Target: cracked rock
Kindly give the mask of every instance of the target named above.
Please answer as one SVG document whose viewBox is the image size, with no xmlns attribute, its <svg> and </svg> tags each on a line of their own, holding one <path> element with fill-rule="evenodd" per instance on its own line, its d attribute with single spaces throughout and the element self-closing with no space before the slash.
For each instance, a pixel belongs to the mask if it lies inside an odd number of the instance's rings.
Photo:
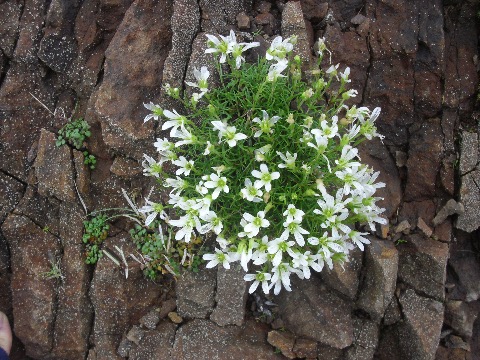
<svg viewBox="0 0 480 360">
<path fill-rule="evenodd" d="M 281 26 L 282 32 L 282 37 L 287 38 L 296 35 L 297 37 L 297 43 L 294 48 L 294 53 L 298 54 L 302 59 L 304 63 L 309 63 L 311 59 L 310 50 L 310 45 L 307 32 L 307 29 L 303 15 L 301 4 L 300 2 L 288 1 L 282 13 L 282 22 Z"/>
<path fill-rule="evenodd" d="M 214 270 L 205 269 L 197 273 L 189 272 L 187 271 L 183 273 L 182 277 L 178 279 L 176 283 L 177 305 L 177 312 L 181 317 L 190 318 L 205 318 L 212 312 L 215 302 L 214 298 L 215 294 L 216 280 L 216 271 Z"/>
<path fill-rule="evenodd" d="M 454 199 L 450 199 L 439 212 L 438 212 L 433 220 L 433 226 L 437 226 L 442 223 L 446 220 L 448 216 L 450 216 L 454 214 L 459 214 L 459 215 L 463 214 L 464 210 L 464 207 L 462 203 L 457 203 Z"/>
</svg>

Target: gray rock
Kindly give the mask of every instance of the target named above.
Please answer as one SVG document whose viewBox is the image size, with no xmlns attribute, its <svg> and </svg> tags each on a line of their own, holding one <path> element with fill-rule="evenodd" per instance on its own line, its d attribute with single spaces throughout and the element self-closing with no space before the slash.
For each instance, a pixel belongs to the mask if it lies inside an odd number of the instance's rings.
<svg viewBox="0 0 480 360">
<path fill-rule="evenodd" d="M 213 310 L 215 302 L 214 298 L 216 285 L 216 270 L 211 270 L 205 269 L 197 273 L 186 271 L 183 274 L 176 282 L 177 306 L 177 311 L 180 316 L 187 318 L 206 318 Z"/>
<path fill-rule="evenodd" d="M 409 224 L 408 220 L 404 220 L 400 222 L 395 229 L 395 233 L 406 232 L 408 231 L 409 232 L 411 227 L 410 222 Z"/>
<path fill-rule="evenodd" d="M 138 346 L 130 350 L 129 355 L 129 360 L 142 360 L 146 359 L 165 360 L 171 360 L 172 356 L 171 352 L 175 337 L 177 325 L 165 322 L 160 324 L 156 330 L 145 331 L 141 340 Z"/>
<path fill-rule="evenodd" d="M 230 359 L 228 360 L 262 359 L 268 360 L 281 359 L 285 359 L 282 355 L 274 353 L 273 349 L 266 341 L 266 337 L 267 328 L 260 323 L 250 320 L 240 327 L 234 326 L 221 327 L 208 320 L 195 319 L 182 326 L 177 332 L 175 337 L 175 341 L 172 353 L 172 358 L 176 360 L 197 360 L 202 359 L 217 360 Z"/>
<path fill-rule="evenodd" d="M 152 330 L 156 328 L 157 324 L 159 323 L 161 319 L 159 311 L 155 310 L 151 310 L 145 315 L 140 318 L 140 324 L 147 328 L 148 329 Z"/>
<path fill-rule="evenodd" d="M 415 289 L 427 295 L 440 300 L 444 300 L 444 285 L 446 278 L 446 268 L 449 252 L 448 245 L 431 239 L 424 238 L 423 235 L 415 234 L 408 237 L 406 243 L 399 247 L 400 258 L 398 276 L 400 280 L 410 285 Z"/>
<path fill-rule="evenodd" d="M 408 155 L 404 152 L 400 151 L 396 151 L 395 153 L 396 163 L 397 167 L 402 167 L 406 166 L 408 158 Z"/>
<path fill-rule="evenodd" d="M 469 307 L 468 303 L 460 301 L 453 300 L 446 302 L 445 313 L 445 317 L 444 321 L 446 325 L 450 326 L 455 332 L 462 337 L 466 338 L 470 338 L 472 336 L 474 323 L 478 315 L 478 313 L 473 310 Z"/>
<path fill-rule="evenodd" d="M 353 322 L 354 328 L 354 339 L 353 346 L 348 349 L 346 353 L 345 360 L 368 360 L 373 359 L 374 353 L 376 349 L 378 341 L 379 333 L 379 325 L 374 322 L 369 320 L 363 319 L 354 318 Z"/>
<path fill-rule="evenodd" d="M 429 237 L 433 234 L 433 230 L 429 227 L 421 217 L 419 217 L 417 221 L 417 228 L 422 231 L 422 232 L 425 236 Z"/>
<path fill-rule="evenodd" d="M 478 152 L 479 146 L 477 133 L 463 132 L 461 136 L 462 140 L 461 147 L 460 163 L 459 166 L 460 174 L 462 175 L 473 170 L 477 167 L 478 163 Z"/>
<path fill-rule="evenodd" d="M 480 170 L 475 170 L 461 177 L 460 194 L 460 201 L 464 207 L 464 213 L 458 216 L 458 218 L 455 227 L 466 232 L 474 232 L 480 225 Z"/>
<path fill-rule="evenodd" d="M 396 297 L 392 297 L 392 301 L 390 303 L 386 308 L 383 320 L 383 324 L 388 326 L 394 324 L 398 322 L 402 319 L 402 315 L 398 301 Z"/>
<path fill-rule="evenodd" d="M 458 203 L 453 199 L 451 199 L 447 201 L 447 202 L 440 210 L 436 215 L 434 219 L 433 220 L 433 226 L 437 226 L 442 223 L 446 220 L 448 216 L 450 216 L 454 214 L 458 214 L 460 215 L 464 213 L 464 207 L 462 203 Z"/>
<path fill-rule="evenodd" d="M 328 289 L 319 279 L 313 277 L 308 280 L 300 280 L 292 277 L 292 292 L 286 292 L 284 289 L 275 300 L 278 305 L 278 311 L 285 323 L 287 329 L 293 332 L 298 336 L 302 336 L 312 338 L 322 343 L 338 349 L 342 349 L 350 345 L 353 340 L 353 328 L 350 314 L 351 312 L 351 304 L 344 300 Z"/>
<path fill-rule="evenodd" d="M 247 300 L 247 284 L 243 279 L 246 273 L 239 264 L 232 264 L 231 269 L 227 270 L 222 267 L 218 269 L 217 274 L 216 303 L 217 304 L 210 317 L 211 320 L 221 326 L 230 325 L 242 325 L 244 321 L 246 300 Z"/>
<path fill-rule="evenodd" d="M 34 164 L 35 172 L 38 182 L 38 190 L 40 195 L 47 197 L 52 196 L 62 201 L 69 202 L 76 202 L 76 194 L 74 188 L 74 181 L 71 157 L 71 149 L 67 146 L 56 147 L 55 142 L 55 134 L 42 129 L 39 142 L 37 156 Z"/>
<path fill-rule="evenodd" d="M 399 339 L 399 344 L 405 359 L 417 359 L 434 360 L 436 351 L 440 339 L 440 335 L 443 322 L 443 313 L 444 311 L 442 303 L 434 300 L 425 298 L 417 295 L 412 289 L 408 289 L 401 295 L 399 300 L 404 314 L 404 319 L 398 329 Z"/>
<path fill-rule="evenodd" d="M 199 30 L 200 22 L 200 11 L 199 6 L 196 0 L 174 0 L 172 23 L 172 47 L 165 61 L 163 73 L 163 82 L 169 84 L 173 87 L 177 87 L 181 90 L 184 85 L 183 81 L 191 52 L 192 44 L 195 36 Z"/>
<path fill-rule="evenodd" d="M 236 16 L 241 12 L 249 13 L 252 7 L 252 0 L 200 0 L 199 2 L 201 10 L 202 18 L 201 26 L 202 30 L 210 34 L 219 33 L 217 34 L 227 35 L 228 31 L 235 26 Z"/>
<path fill-rule="evenodd" d="M 288 1 L 282 13 L 282 21 L 281 28 L 283 37 L 286 38 L 293 36 L 297 36 L 297 43 L 294 48 L 294 53 L 299 55 L 302 59 L 304 63 L 309 63 L 311 59 L 311 49 L 306 28 L 306 26 L 300 2 Z"/>
<path fill-rule="evenodd" d="M 362 262 L 363 254 L 361 250 L 356 248 L 349 254 L 349 261 L 342 264 L 335 262 L 332 271 L 328 268 L 324 268 L 320 274 L 322 279 L 328 287 L 337 291 L 346 296 L 351 300 L 354 300 L 357 294 L 359 283 L 360 270 L 362 266 Z"/>
<path fill-rule="evenodd" d="M 360 292 L 359 298 L 357 302 L 357 306 L 369 313 L 373 320 L 380 321 L 392 300 L 395 289 L 398 268 L 399 254 L 392 242 L 378 240 L 371 238 L 371 244 L 366 247 L 365 254 L 365 277 L 364 284 Z"/>
<path fill-rule="evenodd" d="M 364 15 L 360 14 L 357 14 L 350 20 L 353 25 L 360 25 L 366 21 L 367 19 Z"/>
</svg>

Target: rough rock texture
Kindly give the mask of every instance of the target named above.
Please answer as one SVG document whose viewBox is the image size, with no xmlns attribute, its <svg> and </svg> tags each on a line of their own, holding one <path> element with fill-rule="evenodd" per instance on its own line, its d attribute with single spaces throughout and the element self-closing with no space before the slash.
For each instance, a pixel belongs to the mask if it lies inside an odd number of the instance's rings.
<svg viewBox="0 0 480 360">
<path fill-rule="evenodd" d="M 399 258 L 397 249 L 391 242 L 374 239 L 371 239 L 371 244 L 366 248 L 365 259 L 365 271 L 366 273 L 363 286 L 360 291 L 360 294 L 357 302 L 357 306 L 369 313 L 371 317 L 377 321 L 382 319 L 386 309 L 392 300 L 395 289 L 398 267 Z"/>
<path fill-rule="evenodd" d="M 165 101 L 160 88 L 165 80 L 184 88 L 184 80 L 191 81 L 194 67 L 206 66 L 215 74 L 209 56 L 204 54 L 206 33 L 227 35 L 232 28 L 241 40 L 249 38 L 240 31 L 257 31 L 254 39 L 262 44 L 247 57 L 250 61 L 266 50 L 274 35 L 299 35 L 298 51 L 308 60 L 315 39 L 325 37 L 335 63 L 351 67 L 351 87 L 360 92 L 350 102 L 359 106 L 383 107 L 376 125 L 386 139 L 363 144 L 361 156 L 388 186 L 378 192 L 390 225 L 377 229 L 383 240 L 374 239 L 360 260 L 346 264 L 346 272 L 336 269 L 308 281 L 294 281 L 293 292 L 267 298 L 278 306 L 286 330 L 296 338 L 291 353 L 300 358 L 341 359 L 468 359 L 480 352 L 480 263 L 478 257 L 479 200 L 478 135 L 478 56 L 477 1 L 388 0 L 372 2 L 350 1 L 152 0 L 0 1 L 0 227 L 0 309 L 9 315 L 17 338 L 11 359 L 118 359 L 122 357 L 141 359 L 174 355 L 180 358 L 235 358 L 285 358 L 266 342 L 271 326 L 251 321 L 252 313 L 244 304 L 245 285 L 239 272 L 203 272 L 204 280 L 179 280 L 175 294 L 172 286 L 145 281 L 138 263 L 129 259 L 130 275 L 126 280 L 124 271 L 104 257 L 95 268 L 84 264 L 81 237 L 85 212 L 80 197 L 89 211 L 126 205 L 119 189 L 124 188 L 139 201 L 148 195 L 152 183 L 142 175 L 142 153 L 155 154 L 151 143 L 161 132 L 154 121 L 141 125 L 147 112 L 142 103 L 152 101 L 179 110 L 178 103 Z M 91 171 L 83 165 L 83 154 L 66 146 L 57 148 L 54 137 L 69 118 L 84 117 L 93 128 L 85 147 L 98 158 L 97 168 Z M 104 246 L 121 245 L 126 254 L 134 251 L 123 222 L 118 220 Z M 63 280 L 40 278 L 51 269 L 51 259 L 60 264 Z M 178 328 L 166 317 L 177 307 L 183 322 Z M 403 220 L 414 225 L 394 233 Z M 465 213 L 449 201 L 453 198 L 464 205 Z M 438 346 L 443 320 L 445 332 Z M 440 301 L 445 298 L 445 319 Z M 237 23 L 241 13 L 243 24 Z"/>
<path fill-rule="evenodd" d="M 446 278 L 446 268 L 448 257 L 448 245 L 437 241 L 426 238 L 420 235 L 407 236 L 407 242 L 399 247 L 399 263 L 398 276 L 400 280 L 414 287 L 416 290 L 436 299 L 440 300 L 444 300 L 444 286 Z"/>
<path fill-rule="evenodd" d="M 353 330 L 352 321 L 350 317 L 351 305 L 333 292 L 328 290 L 318 279 L 312 277 L 310 280 L 294 281 L 293 284 L 295 291 L 288 293 L 282 292 L 276 300 L 279 307 L 278 312 L 285 323 L 286 327 L 298 335 L 312 338 L 322 343 L 338 349 L 342 349 L 353 343 Z"/>
</svg>

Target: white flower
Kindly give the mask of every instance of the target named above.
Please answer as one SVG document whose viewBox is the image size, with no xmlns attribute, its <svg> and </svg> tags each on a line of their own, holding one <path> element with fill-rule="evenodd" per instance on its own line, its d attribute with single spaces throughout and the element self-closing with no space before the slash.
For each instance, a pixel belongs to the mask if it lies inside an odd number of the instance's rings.
<svg viewBox="0 0 480 360">
<path fill-rule="evenodd" d="M 358 161 L 350 162 L 350 161 L 356 157 L 358 157 L 358 149 L 354 148 L 349 145 L 347 145 L 342 148 L 341 156 L 340 159 L 336 160 L 335 161 L 336 164 L 341 168 L 357 166 L 361 166 L 361 163 L 357 162 Z"/>
<path fill-rule="evenodd" d="M 255 239 L 250 238 L 248 241 L 242 240 L 238 245 L 236 253 L 237 255 L 240 259 L 240 263 L 243 269 L 247 272 L 248 270 L 248 264 L 252 257 L 252 253 L 253 249 L 256 244 Z"/>
<path fill-rule="evenodd" d="M 301 221 L 305 212 L 301 210 L 296 208 L 293 204 L 289 204 L 286 211 L 283 212 L 283 216 L 286 216 L 286 221 L 289 222 L 294 220 L 298 220 Z"/>
<path fill-rule="evenodd" d="M 285 168 L 294 169 L 295 167 L 295 162 L 297 158 L 297 153 L 294 153 L 293 156 L 287 150 L 286 154 L 281 153 L 281 152 L 278 151 L 276 152 L 284 162 L 278 165 L 279 168 Z"/>
<path fill-rule="evenodd" d="M 270 118 L 268 114 L 265 110 L 261 110 L 263 114 L 263 119 L 261 120 L 257 117 L 252 120 L 252 122 L 257 123 L 261 126 L 259 130 L 255 132 L 254 137 L 257 138 L 261 136 L 263 134 L 269 134 L 273 133 L 273 128 L 272 130 L 273 125 L 281 118 L 278 116 L 274 116 Z"/>
<path fill-rule="evenodd" d="M 341 201 L 343 193 L 340 189 L 337 193 L 336 198 L 328 194 L 326 191 L 322 192 L 323 199 L 316 200 L 320 209 L 314 209 L 313 213 L 321 215 L 325 217 L 325 221 L 321 225 L 324 229 L 339 221 L 344 221 L 348 216 L 348 209 L 344 206 L 351 201 L 351 198 Z"/>
<path fill-rule="evenodd" d="M 272 146 L 270 143 L 259 148 L 254 150 L 255 160 L 259 162 L 267 160 L 266 159 L 265 153 L 266 154 L 271 150 Z"/>
<path fill-rule="evenodd" d="M 180 228 L 175 234 L 175 239 L 179 241 L 183 239 L 186 243 L 190 242 L 194 227 L 198 230 L 201 228 L 201 224 L 199 218 L 191 213 L 187 213 L 187 214 L 183 216 L 176 220 L 170 220 L 169 224 L 176 227 Z"/>
<path fill-rule="evenodd" d="M 203 154 L 204 155 L 208 155 L 213 151 L 214 147 L 214 145 L 209 142 L 211 141 L 207 141 L 207 145 Z"/>
<path fill-rule="evenodd" d="M 345 100 L 347 100 L 352 97 L 356 97 L 358 95 L 358 91 L 354 89 L 351 89 L 343 93 L 342 94 L 342 98 Z"/>
<path fill-rule="evenodd" d="M 384 136 L 379 134 L 375 125 L 374 124 L 375 121 L 378 117 L 380 113 L 381 109 L 378 107 L 373 110 L 369 119 L 361 124 L 360 131 L 368 140 L 370 140 L 374 137 L 379 137 L 382 141 L 384 137 Z"/>
<path fill-rule="evenodd" d="M 236 64 L 236 68 L 239 69 L 242 63 L 246 61 L 242 55 L 243 52 L 251 48 L 260 46 L 260 42 L 253 42 L 251 43 L 237 43 L 232 45 L 231 48 L 231 52 Z"/>
<path fill-rule="evenodd" d="M 281 61 L 279 61 L 279 62 L 270 66 L 269 71 L 267 75 L 267 80 L 270 82 L 276 81 L 278 77 L 287 77 L 281 73 L 287 68 L 288 64 L 289 63 L 285 60 Z"/>
<path fill-rule="evenodd" d="M 328 145 L 328 137 L 327 137 L 323 135 L 321 130 L 317 129 L 313 129 L 312 131 L 311 129 L 311 134 L 313 134 L 315 138 L 315 144 L 311 142 L 307 142 L 307 146 L 309 146 L 317 150 L 318 152 L 323 153 L 326 149 Z"/>
<path fill-rule="evenodd" d="M 272 269 L 273 274 L 271 278 L 271 283 L 270 288 L 274 286 L 274 295 L 278 295 L 282 287 L 283 286 L 287 291 L 291 291 L 290 282 L 290 275 L 293 270 L 291 266 L 287 263 L 282 263 Z"/>
<path fill-rule="evenodd" d="M 169 178 L 165 179 L 164 184 L 165 187 L 171 187 L 172 189 L 171 193 L 175 192 L 177 196 L 178 195 L 186 188 L 188 187 L 188 182 L 184 179 L 181 178 L 177 176 L 175 180 L 174 178 Z"/>
<path fill-rule="evenodd" d="M 260 228 L 264 228 L 269 227 L 270 223 L 265 217 L 265 211 L 259 211 L 256 216 L 254 216 L 248 213 L 244 213 L 241 224 L 244 228 L 244 232 L 240 233 L 239 236 L 242 237 L 246 235 L 247 237 L 251 238 L 255 236 L 259 233 Z"/>
<path fill-rule="evenodd" d="M 221 141 L 224 137 L 230 147 L 232 147 L 236 146 L 237 141 L 246 139 L 248 137 L 244 134 L 240 133 L 236 133 L 236 127 L 234 126 L 229 126 L 225 122 L 217 121 L 211 121 L 212 124 L 219 132 L 218 136 Z"/>
<path fill-rule="evenodd" d="M 235 34 L 232 29 L 230 31 L 230 35 L 225 37 L 225 36 L 220 35 L 220 40 L 215 36 L 207 34 L 206 35 L 208 39 L 207 44 L 210 47 L 204 51 L 206 53 L 220 54 L 219 63 L 225 63 L 227 54 L 231 53 L 234 45 L 237 44 Z"/>
<path fill-rule="evenodd" d="M 326 119 L 325 121 L 325 116 L 326 115 L 322 114 L 321 129 L 314 129 L 310 132 L 315 135 L 317 134 L 320 136 L 324 136 L 328 138 L 332 138 L 336 136 L 338 133 L 338 118 L 337 116 L 333 116 L 331 125 L 330 126 Z"/>
<path fill-rule="evenodd" d="M 180 175 L 185 174 L 185 176 L 188 176 L 193 169 L 194 167 L 194 162 L 195 161 L 191 160 L 188 161 L 184 156 L 179 156 L 181 157 L 177 160 L 173 161 L 173 164 L 179 167 L 175 173 L 176 175 Z"/>
<path fill-rule="evenodd" d="M 216 235 L 220 234 L 223 228 L 223 224 L 221 220 L 214 211 L 209 211 L 199 217 L 203 220 L 207 222 L 206 224 L 202 225 L 200 229 L 199 230 L 200 234 L 204 234 L 212 230 Z"/>
<path fill-rule="evenodd" d="M 195 83 L 186 81 L 186 84 L 192 87 L 199 88 L 202 93 L 204 93 L 208 91 L 208 84 L 207 80 L 210 74 L 206 66 L 202 66 L 200 70 L 200 71 L 195 67 L 194 66 L 193 72 L 195 79 L 196 77 L 197 82 Z"/>
<path fill-rule="evenodd" d="M 351 191 L 352 186 L 357 190 L 361 192 L 365 189 L 362 183 L 362 180 L 366 171 L 366 167 L 361 167 L 359 171 L 359 166 L 351 166 L 353 167 L 348 167 L 340 171 L 335 172 L 335 175 L 340 179 L 344 181 L 344 187 L 343 187 L 345 195 L 349 195 Z"/>
<path fill-rule="evenodd" d="M 159 153 L 165 156 L 167 156 L 174 150 L 175 146 L 172 142 L 168 141 L 165 137 L 163 140 L 159 138 L 157 138 L 157 140 L 154 144 L 154 145 Z"/>
<path fill-rule="evenodd" d="M 253 260 L 253 264 L 256 265 L 261 265 L 268 261 L 268 245 L 269 243 L 268 236 L 264 235 L 261 240 L 257 239 L 253 246 L 254 249 L 256 249 L 252 254 L 251 260 Z"/>
<path fill-rule="evenodd" d="M 159 117 L 163 115 L 163 110 L 159 105 L 153 104 L 153 102 L 148 103 L 150 104 L 145 104 L 144 102 L 144 107 L 152 112 L 152 113 L 147 115 L 144 119 L 144 123 L 145 123 L 151 119 L 153 118 L 154 120 L 158 121 Z"/>
<path fill-rule="evenodd" d="M 295 243 L 294 241 L 286 241 L 288 240 L 280 237 L 273 240 L 268 243 L 268 247 L 267 250 L 270 255 L 274 255 L 272 262 L 273 266 L 277 266 L 281 263 L 282 259 L 283 253 L 288 251 Z"/>
<path fill-rule="evenodd" d="M 165 122 L 164 122 L 162 126 L 162 130 L 166 130 L 171 128 L 170 136 L 174 137 L 175 132 L 181 127 L 184 127 L 188 119 L 184 116 L 179 114 L 178 113 L 174 108 L 173 112 L 166 110 L 163 111 L 163 115 L 169 119 L 171 119 Z"/>
<path fill-rule="evenodd" d="M 163 221 L 167 218 L 167 214 L 165 213 L 164 208 L 162 204 L 153 202 L 146 199 L 146 205 L 139 209 L 139 212 L 145 214 L 150 214 L 146 217 L 145 224 L 147 226 L 149 226 L 154 220 L 158 215 Z"/>
<path fill-rule="evenodd" d="M 293 46 L 296 41 L 296 38 L 291 37 L 284 40 L 283 41 L 281 36 L 276 36 L 272 42 L 271 45 L 267 51 L 266 56 L 265 56 L 267 60 L 273 60 L 280 61 L 286 58 L 287 55 L 293 50 Z"/>
<path fill-rule="evenodd" d="M 351 82 L 351 80 L 349 78 L 350 72 L 350 68 L 348 67 L 347 66 L 343 73 L 340 73 L 340 76 L 342 80 L 342 82 L 347 83 Z"/>
<path fill-rule="evenodd" d="M 349 237 L 355 245 L 356 244 L 363 252 L 364 249 L 364 245 L 362 244 L 370 244 L 370 240 L 362 236 L 363 235 L 367 235 L 367 233 L 363 233 L 356 231 L 352 230 L 348 235 Z"/>
<path fill-rule="evenodd" d="M 301 220 L 297 219 L 292 219 L 291 221 L 287 221 L 282 224 L 286 228 L 280 237 L 285 239 L 289 239 L 288 238 L 291 233 L 294 237 L 296 241 L 300 246 L 304 246 L 305 245 L 305 241 L 303 237 L 304 234 L 309 234 L 309 232 L 301 227 L 300 224 L 301 224 Z"/>
<path fill-rule="evenodd" d="M 260 283 L 262 285 L 262 289 L 265 294 L 268 294 L 270 289 L 268 281 L 271 279 L 271 274 L 264 272 L 257 271 L 257 274 L 247 274 L 243 277 L 245 281 L 250 281 L 254 280 L 254 281 L 249 288 L 249 294 L 254 293 Z"/>
<path fill-rule="evenodd" d="M 212 268 L 216 266 L 221 263 L 224 268 L 226 269 L 230 269 L 230 262 L 232 262 L 232 260 L 229 255 L 228 253 L 224 253 L 221 249 L 215 248 L 215 253 L 213 254 L 204 254 L 203 257 L 204 260 L 209 261 L 206 266 L 206 268 Z"/>
<path fill-rule="evenodd" d="M 258 189 L 262 188 L 264 186 L 267 192 L 271 190 L 271 181 L 274 180 L 278 179 L 280 177 L 280 173 L 276 172 L 270 173 L 268 169 L 267 165 L 262 163 L 261 165 L 260 163 L 260 171 L 256 170 L 251 171 L 252 176 L 253 176 L 259 180 L 255 180 L 254 186 Z"/>
<path fill-rule="evenodd" d="M 241 193 L 242 197 L 249 201 L 256 202 L 260 202 L 262 201 L 261 196 L 262 198 L 263 192 L 259 189 L 258 189 L 254 186 L 253 185 L 251 180 L 247 178 L 246 180 L 245 178 L 245 188 L 241 188 Z"/>
<path fill-rule="evenodd" d="M 147 176 L 153 176 L 159 178 L 159 177 L 162 172 L 162 163 L 159 163 L 156 161 L 151 157 L 145 154 L 143 155 L 145 160 L 141 163 L 144 168 L 143 173 Z"/>
<path fill-rule="evenodd" d="M 337 79 L 338 81 L 338 75 L 337 77 L 339 64 L 336 65 L 332 65 L 326 70 L 326 74 L 329 74 L 330 79 L 331 78 L 335 76 Z"/>
<path fill-rule="evenodd" d="M 170 136 L 181 139 L 180 141 L 175 142 L 175 147 L 179 147 L 183 145 L 192 144 L 196 143 L 197 142 L 197 138 L 194 134 L 190 132 L 185 128 L 181 128 L 177 130 L 176 130 L 174 134 Z"/>
<path fill-rule="evenodd" d="M 221 191 L 223 191 L 226 193 L 230 192 L 229 191 L 229 187 L 227 185 L 227 178 L 225 177 L 221 177 L 214 173 L 213 172 L 210 176 L 210 180 L 206 181 L 204 184 L 204 186 L 210 189 L 214 189 L 212 196 L 213 199 L 217 199 Z"/>
<path fill-rule="evenodd" d="M 317 53 L 319 57 L 323 58 L 323 54 L 325 50 L 326 51 L 329 53 L 330 57 L 330 64 L 331 62 L 331 52 L 326 46 L 325 42 L 325 38 L 324 37 L 318 39 L 317 44 L 318 49 Z"/>
<path fill-rule="evenodd" d="M 310 88 L 308 89 L 302 93 L 301 97 L 304 99 L 308 99 L 312 97 L 314 94 L 314 92 L 312 88 Z"/>
</svg>

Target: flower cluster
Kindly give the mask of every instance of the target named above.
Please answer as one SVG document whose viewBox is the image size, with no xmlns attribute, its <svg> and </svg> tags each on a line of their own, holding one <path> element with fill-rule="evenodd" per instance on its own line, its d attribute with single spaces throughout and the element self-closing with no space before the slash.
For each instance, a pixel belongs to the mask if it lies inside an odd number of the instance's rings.
<svg viewBox="0 0 480 360">
<path fill-rule="evenodd" d="M 335 261 L 346 261 L 351 250 L 356 246 L 362 250 L 369 242 L 362 224 L 366 224 L 373 232 L 376 223 L 386 223 L 374 193 L 385 184 L 376 181 L 379 174 L 360 162 L 358 146 L 362 141 L 380 137 L 374 124 L 380 113 L 379 107 L 371 111 L 365 107 L 348 106 L 345 102 L 356 94 L 356 90 L 347 90 L 350 71 L 348 67 L 341 72 L 338 65 L 322 66 L 324 52 L 329 52 L 323 39 L 319 40 L 318 68 L 306 75 L 302 73 L 301 60 L 291 55 L 296 39 L 276 37 L 264 57 L 255 65 L 247 64 L 242 54 L 259 43 L 238 43 L 232 30 L 228 37 L 207 35 L 208 53 L 217 55 L 221 88 L 209 89 L 207 80 L 210 74 L 205 67 L 193 70 L 197 82 L 186 84 L 201 91 L 182 101 L 189 113 L 179 114 L 175 109 L 167 110 L 151 103 L 144 106 L 152 112 L 144 119 L 162 119 L 161 129 L 169 132 L 170 138 L 158 138 L 154 145 L 158 153 L 157 160 L 145 154 L 144 173 L 157 179 L 170 193 L 167 205 L 150 202 L 139 211 L 145 214 L 148 223 L 159 216 L 175 229 L 175 240 L 188 243 L 199 234 L 213 234 L 216 242 L 214 251 L 203 256 L 208 268 L 220 265 L 227 269 L 237 261 L 247 273 L 244 280 L 252 282 L 249 291 L 254 292 L 260 284 L 265 294 L 272 290 L 277 295 L 282 287 L 290 291 L 290 279 L 292 274 L 309 279 L 312 270 L 320 272 L 326 264 L 331 269 Z M 230 73 L 224 75 L 220 65 L 226 62 L 230 65 Z M 194 104 L 203 96 L 206 103 L 198 108 Z M 178 91 L 171 96 L 179 99 Z M 169 208 L 172 219 L 167 216 Z"/>
</svg>

